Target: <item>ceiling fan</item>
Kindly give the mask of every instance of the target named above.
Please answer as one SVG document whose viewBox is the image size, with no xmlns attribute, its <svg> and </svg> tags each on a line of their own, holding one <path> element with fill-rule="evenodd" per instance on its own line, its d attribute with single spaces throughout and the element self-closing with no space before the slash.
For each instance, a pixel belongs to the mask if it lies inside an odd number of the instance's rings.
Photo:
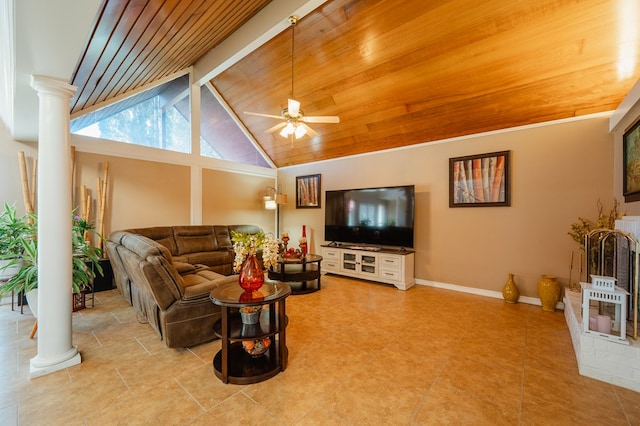
<svg viewBox="0 0 640 426">
<path fill-rule="evenodd" d="M 305 116 L 301 108 L 300 102 L 293 99 L 294 95 L 294 28 L 298 20 L 298 16 L 290 16 L 289 20 L 292 30 L 292 51 L 291 58 L 292 62 L 291 69 L 291 98 L 288 99 L 287 107 L 281 110 L 280 115 L 276 115 L 252 112 L 245 111 L 245 114 L 282 120 L 281 122 L 266 130 L 265 133 L 272 133 L 278 130 L 281 136 L 286 138 L 291 137 L 293 142 L 293 135 L 297 140 L 306 135 L 313 137 L 318 133 L 312 129 L 307 123 L 340 123 L 339 116 Z"/>
</svg>

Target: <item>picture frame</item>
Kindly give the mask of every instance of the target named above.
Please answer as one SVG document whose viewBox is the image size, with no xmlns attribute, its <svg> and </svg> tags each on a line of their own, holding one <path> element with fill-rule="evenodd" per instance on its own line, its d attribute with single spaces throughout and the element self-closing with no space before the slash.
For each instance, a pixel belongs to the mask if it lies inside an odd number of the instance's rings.
<svg viewBox="0 0 640 426">
<path fill-rule="evenodd" d="M 496 152 L 452 158 L 449 159 L 449 179 L 450 183 L 449 200 L 449 207 L 499 207 L 510 206 L 510 151 Z"/>
<path fill-rule="evenodd" d="M 625 202 L 640 201 L 640 120 L 638 120 L 623 134 L 623 194 Z"/>
<path fill-rule="evenodd" d="M 314 174 L 312 175 L 300 176 L 296 177 L 296 208 L 321 208 L 321 174 Z"/>
</svg>

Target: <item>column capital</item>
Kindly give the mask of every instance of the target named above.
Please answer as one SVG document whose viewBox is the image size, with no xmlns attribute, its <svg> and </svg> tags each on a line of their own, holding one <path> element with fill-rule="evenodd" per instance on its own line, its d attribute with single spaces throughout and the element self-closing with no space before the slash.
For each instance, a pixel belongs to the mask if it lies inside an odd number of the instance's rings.
<svg viewBox="0 0 640 426">
<path fill-rule="evenodd" d="M 41 75 L 32 74 L 31 77 L 31 86 L 39 93 L 45 93 L 58 96 L 63 95 L 70 99 L 75 94 L 77 87 L 71 85 L 63 80 Z"/>
</svg>

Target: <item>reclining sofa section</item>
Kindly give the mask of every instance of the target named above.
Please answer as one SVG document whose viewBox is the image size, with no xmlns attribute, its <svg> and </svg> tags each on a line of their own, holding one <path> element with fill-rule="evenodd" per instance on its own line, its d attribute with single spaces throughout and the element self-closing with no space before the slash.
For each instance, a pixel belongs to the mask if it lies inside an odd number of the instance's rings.
<svg viewBox="0 0 640 426">
<path fill-rule="evenodd" d="M 228 226 L 181 226 L 144 228 L 114 231 L 105 242 L 105 248 L 113 269 L 116 285 L 123 296 L 152 327 L 168 347 L 187 347 L 215 339 L 212 326 L 220 317 L 220 308 L 209 300 L 209 292 L 224 282 L 237 282 L 237 275 L 232 275 L 234 254 L 230 235 L 232 230 L 244 233 L 259 233 L 261 228 L 251 225 L 232 225 Z"/>
</svg>

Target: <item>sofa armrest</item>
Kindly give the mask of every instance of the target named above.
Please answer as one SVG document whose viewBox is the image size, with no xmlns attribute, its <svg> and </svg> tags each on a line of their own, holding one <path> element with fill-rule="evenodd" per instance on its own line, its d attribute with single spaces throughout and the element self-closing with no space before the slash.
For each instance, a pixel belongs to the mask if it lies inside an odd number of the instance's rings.
<svg viewBox="0 0 640 426">
<path fill-rule="evenodd" d="M 175 261 L 174 260 L 173 265 L 178 273 L 181 275 L 189 274 L 191 273 L 195 273 L 197 269 L 195 268 L 197 267 L 189 263 L 183 262 Z"/>
</svg>

